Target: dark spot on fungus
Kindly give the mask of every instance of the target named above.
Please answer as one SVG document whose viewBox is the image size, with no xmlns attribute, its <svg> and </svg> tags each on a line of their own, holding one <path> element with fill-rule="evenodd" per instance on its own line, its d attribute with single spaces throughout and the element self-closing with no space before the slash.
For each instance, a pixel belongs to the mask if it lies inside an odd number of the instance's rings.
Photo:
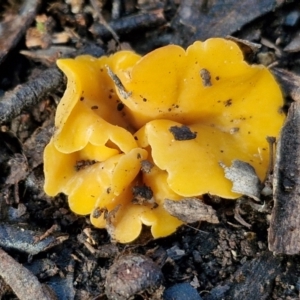
<svg viewBox="0 0 300 300">
<path fill-rule="evenodd" d="M 230 129 L 229 132 L 231 134 L 233 134 L 239 131 L 240 128 L 236 127 L 234 127 Z"/>
<path fill-rule="evenodd" d="M 106 190 L 107 194 L 110 194 L 111 190 L 111 187 L 108 187 Z"/>
<path fill-rule="evenodd" d="M 138 137 L 134 136 L 134 139 L 137 140 L 138 140 Z"/>
<path fill-rule="evenodd" d="M 80 101 L 83 101 L 84 99 L 84 97 L 80 97 Z"/>
<path fill-rule="evenodd" d="M 156 208 L 158 206 L 157 203 L 155 203 L 153 195 L 153 192 L 151 188 L 145 185 L 143 186 L 136 186 L 132 188 L 133 197 L 132 202 L 134 204 L 144 205 L 145 204 L 152 204 L 152 208 Z"/>
<path fill-rule="evenodd" d="M 147 102 L 147 98 L 146 98 L 141 95 L 140 96 L 144 102 Z"/>
<path fill-rule="evenodd" d="M 203 69 L 200 70 L 200 76 L 202 80 L 202 83 L 204 87 L 212 86 L 211 80 L 211 76 L 208 70 L 203 68 Z"/>
<path fill-rule="evenodd" d="M 227 107 L 228 107 L 232 105 L 232 99 L 229 99 L 223 102 L 226 108 Z"/>
<path fill-rule="evenodd" d="M 108 210 L 105 208 L 97 208 L 93 211 L 92 216 L 94 218 L 99 218 L 104 212 L 104 219 L 106 219 L 108 214 Z"/>
<path fill-rule="evenodd" d="M 284 112 L 284 111 L 283 107 L 279 107 L 278 112 L 279 114 L 283 114 Z"/>
<path fill-rule="evenodd" d="M 101 212 L 99 208 L 98 208 L 94 209 L 94 210 L 92 214 L 92 217 L 97 219 L 98 218 L 100 217 L 102 213 Z"/>
<path fill-rule="evenodd" d="M 136 186 L 132 188 L 132 192 L 135 200 L 141 200 L 145 201 L 150 200 L 153 196 L 153 192 L 151 188 L 145 185 L 143 186 Z"/>
<path fill-rule="evenodd" d="M 80 161 L 76 161 L 75 170 L 78 171 L 79 171 L 86 168 L 87 167 L 92 165 L 98 162 L 95 160 L 78 160 Z"/>
<path fill-rule="evenodd" d="M 141 159 L 141 154 L 139 152 L 137 155 L 137 159 Z"/>
<path fill-rule="evenodd" d="M 142 160 L 141 163 L 141 171 L 145 173 L 150 173 L 152 168 L 153 168 L 153 164 L 150 161 L 146 160 Z"/>
<path fill-rule="evenodd" d="M 118 103 L 117 108 L 118 112 L 119 111 L 123 110 L 124 106 L 124 104 L 122 103 Z"/>
<path fill-rule="evenodd" d="M 97 110 L 98 108 L 99 107 L 95 105 L 90 108 L 93 110 Z"/>
<path fill-rule="evenodd" d="M 217 76 L 214 78 L 218 81 L 220 78 L 221 77 Z"/>
<path fill-rule="evenodd" d="M 181 127 L 177 126 L 171 126 L 169 129 L 169 130 L 173 135 L 175 139 L 176 140 L 181 141 L 195 139 L 197 135 L 197 132 L 192 132 L 188 126 L 182 125 Z"/>
</svg>

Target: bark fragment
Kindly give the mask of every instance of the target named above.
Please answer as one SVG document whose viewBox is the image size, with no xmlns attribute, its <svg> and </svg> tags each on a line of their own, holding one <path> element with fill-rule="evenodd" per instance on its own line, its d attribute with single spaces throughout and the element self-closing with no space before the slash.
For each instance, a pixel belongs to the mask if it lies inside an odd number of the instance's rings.
<svg viewBox="0 0 300 300">
<path fill-rule="evenodd" d="M 294 254 L 299 254 L 300 250 L 300 217 L 299 213 L 300 209 L 300 103 L 293 103 L 290 108 L 286 122 L 282 130 L 280 139 L 277 148 L 276 159 L 273 184 L 274 188 L 274 205 L 271 217 L 268 239 L 269 249 L 275 253 Z"/>
</svg>

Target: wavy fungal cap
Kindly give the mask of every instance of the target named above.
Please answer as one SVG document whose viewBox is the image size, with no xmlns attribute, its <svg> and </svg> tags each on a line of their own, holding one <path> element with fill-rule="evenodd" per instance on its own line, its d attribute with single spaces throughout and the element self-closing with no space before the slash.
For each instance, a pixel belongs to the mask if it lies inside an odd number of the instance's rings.
<svg viewBox="0 0 300 300">
<path fill-rule="evenodd" d="M 231 191 L 232 183 L 224 177 L 224 170 L 220 167 L 219 161 L 228 166 L 236 159 L 249 163 L 254 167 L 260 179 L 264 179 L 269 164 L 269 152 L 266 136 L 277 137 L 285 117 L 282 113 L 283 98 L 279 87 L 269 70 L 260 65 L 248 65 L 243 59 L 242 52 L 234 42 L 218 38 L 213 38 L 203 42 L 197 41 L 185 50 L 179 46 L 171 45 L 157 49 L 142 57 L 130 51 L 121 51 L 111 56 L 97 59 L 90 56 L 80 56 L 74 59 L 60 59 L 57 63 L 68 79 L 66 91 L 57 108 L 55 120 L 56 132 L 44 151 L 45 190 L 48 195 L 54 196 L 61 192 L 67 194 L 71 211 L 82 215 L 91 214 L 91 223 L 100 228 L 107 228 L 113 237 L 123 243 L 133 241 L 140 233 L 143 224 L 150 226 L 154 238 L 167 236 L 183 223 L 163 209 L 164 198 L 179 200 L 185 197 L 200 197 L 206 193 L 230 199 L 237 199 L 240 195 Z"/>
</svg>

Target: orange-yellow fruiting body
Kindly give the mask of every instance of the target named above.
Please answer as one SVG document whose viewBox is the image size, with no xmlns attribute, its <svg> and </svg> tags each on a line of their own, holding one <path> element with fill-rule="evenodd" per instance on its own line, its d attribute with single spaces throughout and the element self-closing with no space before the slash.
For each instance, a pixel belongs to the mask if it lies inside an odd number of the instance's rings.
<svg viewBox="0 0 300 300">
<path fill-rule="evenodd" d="M 64 96 L 58 106 L 55 120 L 56 132 L 44 152 L 45 178 L 45 192 L 52 196 L 62 192 L 68 195 L 70 208 L 77 214 L 91 214 L 91 222 L 98 228 L 108 227 L 116 240 L 128 243 L 138 237 L 143 224 L 150 226 L 155 238 L 165 236 L 175 231 L 182 222 L 168 214 L 162 206 L 165 198 L 178 200 L 184 197 L 200 197 L 206 193 L 232 199 L 241 196 L 231 191 L 232 183 L 226 178 L 219 162 L 228 166 L 236 159 L 251 163 L 261 180 L 265 177 L 269 161 L 269 152 L 266 136 L 277 137 L 285 117 L 281 111 L 283 100 L 280 89 L 270 72 L 262 65 L 248 65 L 243 59 L 242 52 L 234 42 L 219 38 L 214 38 L 203 42 L 196 42 L 185 50 L 178 46 L 172 45 L 160 48 L 142 57 L 130 51 L 121 51 L 111 56 L 97 59 L 89 56 L 80 56 L 75 59 L 62 59 L 57 62 L 58 66 L 67 75 L 68 83 Z M 147 186 L 153 191 L 153 198 L 137 203 L 133 201 L 133 190 L 134 186 Z M 184 124 L 193 137 L 178 139 L 171 128 L 181 128 Z M 140 172 L 143 160 L 148 160 L 153 166 L 149 172 Z M 119 83 L 110 78 L 108 68 L 120 79 Z"/>
</svg>

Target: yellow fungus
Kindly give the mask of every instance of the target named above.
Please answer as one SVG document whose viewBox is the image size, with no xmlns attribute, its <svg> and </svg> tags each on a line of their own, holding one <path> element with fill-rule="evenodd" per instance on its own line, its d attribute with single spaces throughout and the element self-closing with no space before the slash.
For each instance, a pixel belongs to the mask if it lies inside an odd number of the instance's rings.
<svg viewBox="0 0 300 300">
<path fill-rule="evenodd" d="M 90 56 L 80 56 L 74 59 L 60 59 L 57 64 L 68 78 L 67 89 L 57 109 L 55 121 L 56 131 L 44 152 L 45 192 L 52 196 L 62 192 L 68 195 L 70 209 L 80 215 L 91 214 L 91 223 L 100 228 L 106 228 L 115 239 L 123 243 L 133 241 L 140 234 L 143 224 L 151 227 L 152 234 L 156 238 L 171 234 L 183 223 L 166 212 L 162 206 L 165 199 L 179 200 L 185 197 L 200 197 L 206 193 L 232 199 L 241 196 L 231 191 L 232 183 L 224 177 L 224 171 L 219 162 L 229 166 L 233 160 L 239 160 L 252 164 L 260 179 L 264 179 L 269 164 L 269 151 L 266 136 L 277 137 L 285 117 L 282 113 L 283 99 L 279 87 L 270 72 L 262 65 L 250 65 L 245 62 L 241 51 L 234 42 L 215 37 L 204 42 L 197 41 L 186 50 L 174 45 L 162 47 L 142 57 L 130 51 L 121 51 L 111 56 L 97 59 Z M 151 167 L 144 171 L 142 165 L 146 160 Z"/>
</svg>

